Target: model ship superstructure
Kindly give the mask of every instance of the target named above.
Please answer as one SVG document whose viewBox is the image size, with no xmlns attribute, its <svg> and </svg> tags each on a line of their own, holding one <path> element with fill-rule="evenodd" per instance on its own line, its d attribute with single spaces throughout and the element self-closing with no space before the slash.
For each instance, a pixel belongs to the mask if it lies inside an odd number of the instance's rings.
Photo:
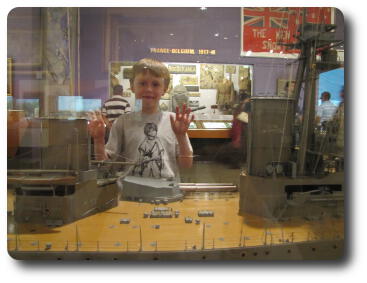
<svg viewBox="0 0 367 283">
<path fill-rule="evenodd" d="M 173 179 L 171 180 L 144 177 L 130 176 L 126 176 L 122 182 L 123 186 L 122 193 L 122 197 L 127 200 L 133 200 L 133 201 L 158 203 L 166 203 L 175 201 L 182 200 L 183 194 L 179 187 L 179 183 Z"/>
<path fill-rule="evenodd" d="M 92 168 L 90 162 L 90 140 L 87 129 L 87 120 L 83 119 L 68 120 L 40 118 L 31 120 L 30 124 L 26 130 L 19 146 L 24 150 L 20 165 L 15 157 L 9 165 L 15 168 L 22 165 L 21 169 L 12 169 L 8 170 L 8 184 L 15 188 L 15 195 L 14 211 L 15 221 L 20 223 L 25 222 L 49 225 L 62 225 L 118 205 L 118 190 L 115 182 L 98 182 L 100 170 Z"/>
<path fill-rule="evenodd" d="M 249 122 L 249 135 L 247 163 L 247 168 L 241 175 L 240 198 L 240 214 L 249 213 L 265 217 L 278 219 L 284 217 L 295 215 L 307 217 L 319 216 L 328 213 L 339 216 L 343 215 L 344 199 L 344 189 L 343 154 L 333 151 L 332 142 L 325 146 L 326 142 L 332 140 L 331 133 L 326 134 L 315 131 L 314 119 L 315 113 L 317 68 L 316 55 L 318 50 L 328 50 L 334 42 L 332 30 L 336 27 L 334 25 L 318 24 L 311 24 L 307 23 L 299 26 L 299 43 L 292 47 L 300 50 L 295 89 L 292 97 L 255 97 L 251 99 L 251 112 Z M 298 101 L 301 96 L 301 88 L 303 91 L 302 121 L 299 123 Z"/>
</svg>

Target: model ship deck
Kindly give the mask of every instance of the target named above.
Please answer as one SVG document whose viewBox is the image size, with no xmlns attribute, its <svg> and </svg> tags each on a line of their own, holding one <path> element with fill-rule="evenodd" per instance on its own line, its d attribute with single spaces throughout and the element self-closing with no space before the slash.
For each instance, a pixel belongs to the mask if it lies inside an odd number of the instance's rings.
<svg viewBox="0 0 367 283">
<path fill-rule="evenodd" d="M 122 255 L 129 254 L 171 252 L 191 252 L 258 247 L 268 247 L 272 248 L 289 244 L 314 243 L 320 241 L 340 240 L 344 238 L 344 225 L 343 218 L 335 215 L 324 215 L 313 219 L 297 218 L 296 217 L 281 221 L 267 219 L 252 215 L 238 216 L 239 206 L 239 194 L 235 192 L 207 193 L 189 193 L 182 201 L 166 204 L 153 204 L 128 201 L 120 201 L 117 207 L 96 214 L 60 227 L 51 227 L 34 224 L 15 224 L 9 216 L 8 223 L 8 252 L 17 258 L 22 258 L 22 254 L 31 254 L 43 255 L 47 258 L 58 257 L 68 258 L 74 254 L 86 252 L 90 254 L 103 254 L 114 253 Z M 171 217 L 160 217 L 156 218 L 146 217 L 156 208 L 164 210 L 168 209 L 178 214 Z M 8 215 L 12 214 L 12 203 L 13 195 L 8 195 Z M 198 216 L 201 211 L 211 211 L 213 216 Z M 186 219 L 191 219 L 192 223 L 187 223 Z"/>
</svg>

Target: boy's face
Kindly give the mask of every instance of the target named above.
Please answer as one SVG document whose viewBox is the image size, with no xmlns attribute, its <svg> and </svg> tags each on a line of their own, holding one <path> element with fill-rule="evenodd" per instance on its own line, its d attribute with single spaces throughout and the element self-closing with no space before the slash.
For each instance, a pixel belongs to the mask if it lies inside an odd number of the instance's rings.
<svg viewBox="0 0 367 283">
<path fill-rule="evenodd" d="M 131 87 L 132 90 L 135 94 L 137 99 L 142 99 L 142 112 L 154 112 L 158 110 L 159 106 L 159 101 L 161 97 L 165 92 L 165 85 L 164 78 L 154 76 L 149 72 L 141 73 L 136 76 L 133 83 Z"/>
</svg>

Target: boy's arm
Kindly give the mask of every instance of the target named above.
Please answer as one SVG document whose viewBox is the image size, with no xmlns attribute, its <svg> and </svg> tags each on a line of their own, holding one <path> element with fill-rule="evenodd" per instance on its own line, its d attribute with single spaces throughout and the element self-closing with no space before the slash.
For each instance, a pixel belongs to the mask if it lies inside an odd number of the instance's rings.
<svg viewBox="0 0 367 283">
<path fill-rule="evenodd" d="M 91 115 L 90 120 L 88 123 L 88 129 L 90 134 L 93 139 L 94 143 L 94 149 L 95 159 L 98 160 L 105 160 L 107 159 L 107 155 L 105 151 L 104 136 L 105 138 L 105 128 L 106 126 L 100 112 L 93 112 Z"/>
<path fill-rule="evenodd" d="M 191 147 L 190 142 L 187 136 L 187 134 L 183 135 L 185 136 L 176 137 L 178 142 L 179 150 L 178 163 L 181 168 L 188 168 L 192 167 L 193 159 L 193 152 Z"/>
<path fill-rule="evenodd" d="M 187 108 L 185 103 L 182 108 L 182 112 L 181 114 L 178 107 L 176 107 L 176 116 L 171 115 L 170 117 L 171 125 L 172 129 L 176 136 L 178 143 L 179 150 L 178 163 L 180 167 L 185 168 L 191 168 L 193 161 L 193 153 L 191 145 L 189 139 L 187 135 L 187 131 L 190 124 L 193 121 L 194 117 L 193 115 L 190 115 L 191 109 Z"/>
<path fill-rule="evenodd" d="M 104 137 L 103 139 L 97 138 L 99 139 L 94 138 L 94 149 L 95 159 L 99 161 L 107 160 L 108 158 L 108 157 L 105 150 Z"/>
</svg>

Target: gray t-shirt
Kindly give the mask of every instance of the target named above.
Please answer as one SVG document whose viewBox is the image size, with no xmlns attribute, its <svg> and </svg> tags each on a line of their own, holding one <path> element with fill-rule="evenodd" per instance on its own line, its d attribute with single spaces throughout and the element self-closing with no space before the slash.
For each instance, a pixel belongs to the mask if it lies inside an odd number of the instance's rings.
<svg viewBox="0 0 367 283">
<path fill-rule="evenodd" d="M 108 142 L 106 145 L 106 151 L 112 160 L 131 161 L 137 163 L 131 167 L 129 174 L 137 176 L 164 178 L 178 177 L 178 171 L 176 159 L 179 153 L 177 139 L 172 129 L 169 116 L 175 114 L 170 112 L 160 112 L 150 115 L 139 112 L 135 112 L 122 115 L 113 123 Z"/>
</svg>

